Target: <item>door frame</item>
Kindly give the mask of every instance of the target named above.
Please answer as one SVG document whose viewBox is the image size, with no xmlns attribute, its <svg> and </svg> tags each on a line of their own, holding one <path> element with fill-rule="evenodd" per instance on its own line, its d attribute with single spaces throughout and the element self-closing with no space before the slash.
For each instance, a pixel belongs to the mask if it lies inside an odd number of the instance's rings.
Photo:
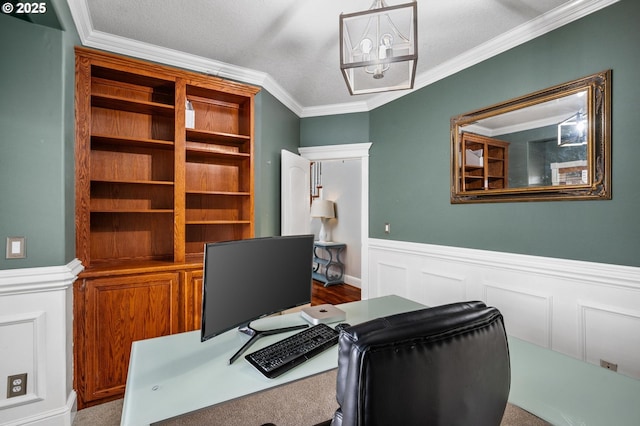
<svg viewBox="0 0 640 426">
<path fill-rule="evenodd" d="M 362 216 L 361 227 L 361 266 L 360 270 L 361 280 L 361 299 L 364 300 L 368 299 L 368 246 L 369 224 L 369 150 L 372 144 L 371 142 L 364 143 L 305 147 L 298 148 L 298 151 L 301 156 L 311 161 L 320 161 L 350 159 L 361 159 L 361 202 Z"/>
</svg>

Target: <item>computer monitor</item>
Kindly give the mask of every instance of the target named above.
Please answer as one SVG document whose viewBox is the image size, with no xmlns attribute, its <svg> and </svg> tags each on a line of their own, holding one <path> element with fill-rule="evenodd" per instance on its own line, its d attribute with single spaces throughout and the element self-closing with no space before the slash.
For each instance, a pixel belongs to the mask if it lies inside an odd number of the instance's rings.
<svg viewBox="0 0 640 426">
<path fill-rule="evenodd" d="M 236 327 L 242 332 L 252 337 L 230 360 L 232 364 L 258 337 L 306 327 L 309 325 L 304 325 L 272 330 L 257 330 L 251 327 L 251 321 L 287 309 L 310 303 L 312 287 L 313 235 L 297 235 L 259 238 L 205 244 L 201 333 L 201 341 L 205 341 L 217 335 Z"/>
</svg>

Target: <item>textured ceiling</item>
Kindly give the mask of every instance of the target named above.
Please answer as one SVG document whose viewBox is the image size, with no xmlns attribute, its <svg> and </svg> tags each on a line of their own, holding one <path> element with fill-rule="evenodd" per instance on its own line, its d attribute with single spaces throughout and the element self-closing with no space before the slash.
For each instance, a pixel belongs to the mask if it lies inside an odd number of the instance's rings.
<svg viewBox="0 0 640 426">
<path fill-rule="evenodd" d="M 372 5 L 369 0 L 68 0 L 77 26 L 89 29 L 84 31 L 85 44 L 116 51 L 119 43 L 129 46 L 123 52 L 136 55 L 136 50 L 163 48 L 186 54 L 207 62 L 206 71 L 226 77 L 237 75 L 259 75 L 278 90 L 270 90 L 301 115 L 306 111 L 348 104 L 366 104 L 381 95 L 350 95 L 339 69 L 339 14 L 367 10 Z M 604 1 L 598 0 L 418 0 L 418 58 L 416 86 L 424 86 L 437 70 L 442 74 L 442 68 L 475 51 L 480 51 L 498 40 L 507 48 L 513 43 L 526 42 L 526 33 L 546 32 L 545 22 L 556 16 L 567 21 L 566 15 Z M 509 33 L 524 39 L 520 41 L 509 41 Z M 388 0 L 388 6 L 404 3 Z"/>
</svg>

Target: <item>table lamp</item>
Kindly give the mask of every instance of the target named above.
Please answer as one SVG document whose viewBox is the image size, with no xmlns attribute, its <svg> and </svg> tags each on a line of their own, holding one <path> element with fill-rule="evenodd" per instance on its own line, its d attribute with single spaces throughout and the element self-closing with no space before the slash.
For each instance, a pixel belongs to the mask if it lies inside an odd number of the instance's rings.
<svg viewBox="0 0 640 426">
<path fill-rule="evenodd" d="M 321 222 L 321 226 L 319 234 L 319 242 L 330 242 L 331 240 L 330 235 L 325 225 L 325 224 L 328 219 L 335 218 L 335 212 L 334 205 L 333 201 L 316 198 L 312 203 L 310 211 L 312 217 L 316 218 L 320 218 Z"/>
</svg>

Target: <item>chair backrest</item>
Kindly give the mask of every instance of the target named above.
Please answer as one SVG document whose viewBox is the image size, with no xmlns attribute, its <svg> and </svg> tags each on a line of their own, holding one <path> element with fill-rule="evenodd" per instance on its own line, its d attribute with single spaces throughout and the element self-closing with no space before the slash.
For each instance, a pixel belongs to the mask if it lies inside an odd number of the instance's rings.
<svg viewBox="0 0 640 426">
<path fill-rule="evenodd" d="M 498 426 L 504 413 L 510 388 L 510 363 L 508 345 L 501 313 L 495 308 L 487 307 L 481 302 L 462 302 L 377 319 L 350 327 L 341 332 L 339 343 L 339 358 L 337 382 L 337 400 L 339 405 L 332 422 L 333 426 L 418 425 L 450 425 Z"/>
</svg>

